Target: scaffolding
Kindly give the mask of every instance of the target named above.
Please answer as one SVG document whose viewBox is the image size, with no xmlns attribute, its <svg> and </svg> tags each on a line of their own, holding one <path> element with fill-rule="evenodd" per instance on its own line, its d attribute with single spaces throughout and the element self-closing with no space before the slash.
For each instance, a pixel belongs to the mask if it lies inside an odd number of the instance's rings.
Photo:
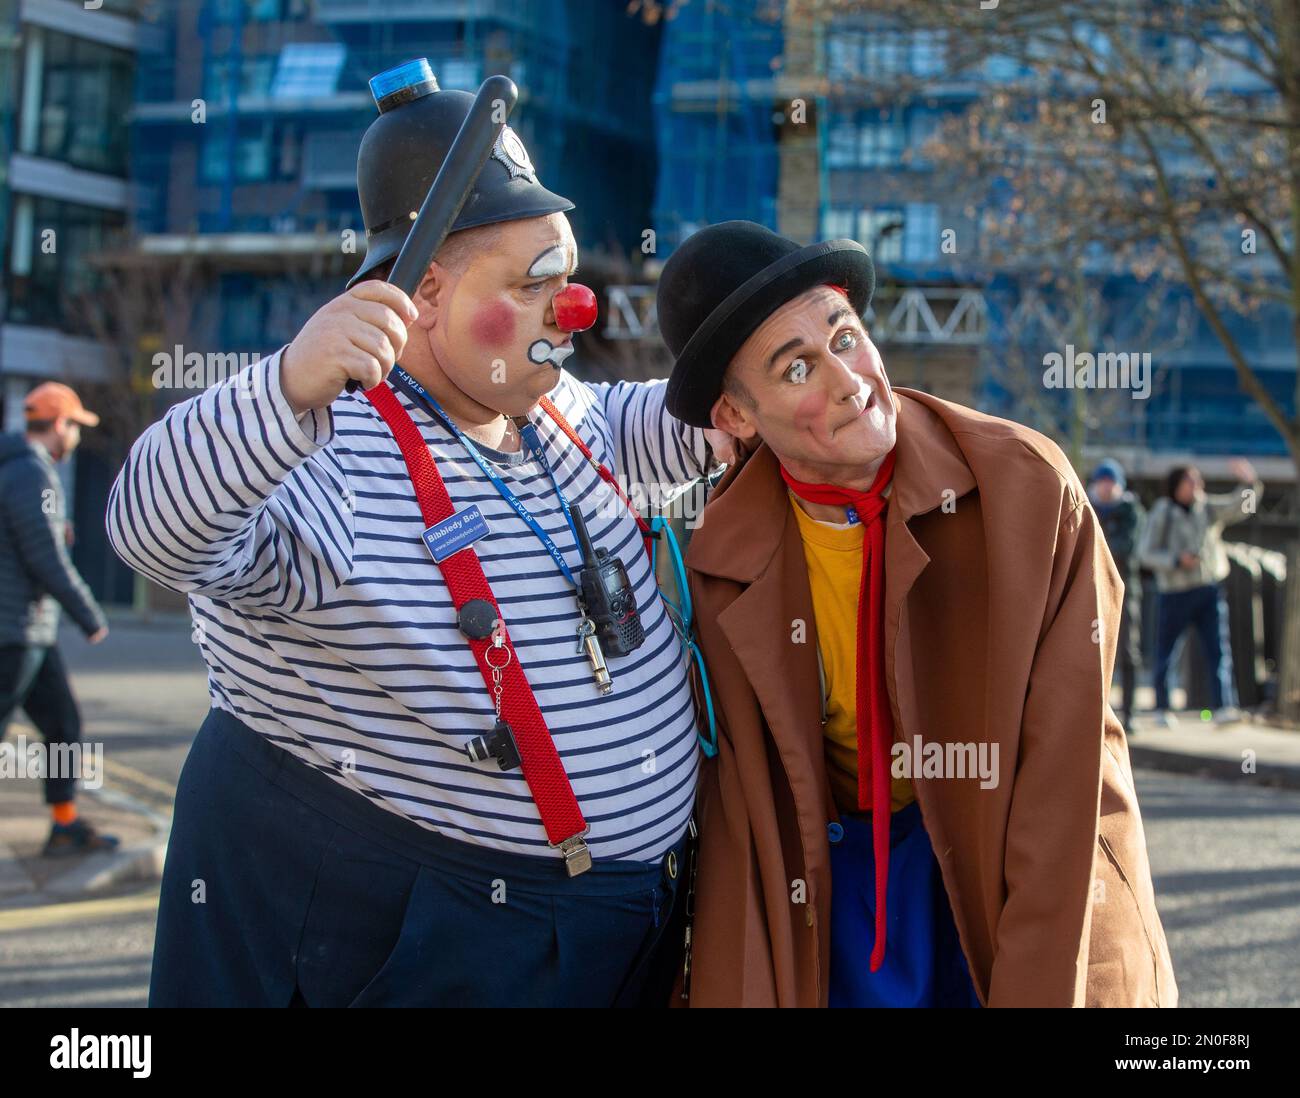
<svg viewBox="0 0 1300 1098">
<path fill-rule="evenodd" d="M 682 6 L 666 28 L 654 99 L 660 160 L 655 201 L 655 224 L 663 253 L 668 251 L 701 225 L 743 218 L 776 229 L 779 174 L 777 71 L 783 51 L 782 21 L 761 11 L 753 0 L 709 1 Z"/>
</svg>

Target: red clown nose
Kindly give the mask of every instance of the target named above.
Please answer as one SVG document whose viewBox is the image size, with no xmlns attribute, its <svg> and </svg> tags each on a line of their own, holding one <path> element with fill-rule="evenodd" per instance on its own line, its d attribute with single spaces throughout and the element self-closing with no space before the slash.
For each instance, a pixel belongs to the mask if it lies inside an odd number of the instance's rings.
<svg viewBox="0 0 1300 1098">
<path fill-rule="evenodd" d="M 568 332 L 580 332 L 591 328 L 596 321 L 598 314 L 597 300 L 593 290 L 583 285 L 571 282 L 553 296 L 552 303 L 556 324 L 562 330 Z"/>
</svg>

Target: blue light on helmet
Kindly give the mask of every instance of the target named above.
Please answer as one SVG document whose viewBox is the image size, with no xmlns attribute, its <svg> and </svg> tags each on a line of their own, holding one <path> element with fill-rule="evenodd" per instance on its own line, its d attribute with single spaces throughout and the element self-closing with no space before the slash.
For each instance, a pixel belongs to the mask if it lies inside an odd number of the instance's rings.
<svg viewBox="0 0 1300 1098">
<path fill-rule="evenodd" d="M 427 58 L 419 58 L 388 69 L 370 79 L 369 86 L 381 114 L 394 107 L 411 100 L 439 90 L 437 82 Z"/>
</svg>

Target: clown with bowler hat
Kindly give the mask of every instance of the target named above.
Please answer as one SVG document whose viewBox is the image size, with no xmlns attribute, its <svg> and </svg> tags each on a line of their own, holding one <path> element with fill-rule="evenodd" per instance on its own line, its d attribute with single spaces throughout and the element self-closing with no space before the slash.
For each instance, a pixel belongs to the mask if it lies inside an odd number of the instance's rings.
<svg viewBox="0 0 1300 1098">
<path fill-rule="evenodd" d="M 688 425 L 725 429 L 745 455 L 721 481 L 690 544 L 686 562 L 720 727 L 718 755 L 704 764 L 697 814 L 701 839 L 688 996 L 693 1006 L 919 1006 L 1176 1005 L 1177 991 L 1154 895 L 1124 729 L 1107 703 L 1124 591 L 1083 486 L 1058 446 L 1035 430 L 891 382 L 863 319 L 875 289 L 872 259 L 850 239 L 801 246 L 751 222 L 728 222 L 703 229 L 683 242 L 665 264 L 658 291 L 658 322 L 675 360 L 667 407 Z"/>
<path fill-rule="evenodd" d="M 464 92 L 441 90 L 427 61 L 409 62 L 371 81 L 379 111 L 359 147 L 358 188 L 369 251 L 348 289 L 322 307 L 285 348 L 172 410 L 137 441 L 110 495 L 108 526 L 114 549 L 138 571 L 189 596 L 210 678 L 212 710 L 196 737 L 179 784 L 159 908 L 150 1005 L 666 1006 L 682 935 L 673 928 L 697 770 L 697 734 L 682 642 L 660 599 L 637 516 L 623 492 L 693 481 L 713 464 L 705 429 L 676 421 L 665 409 L 666 383 L 584 384 L 565 370 L 577 334 L 595 322 L 595 295 L 573 281 L 579 254 L 566 214 L 574 204 L 543 186 L 521 138 L 505 126 L 442 246 L 410 295 L 384 281 L 474 100 Z"/>
</svg>

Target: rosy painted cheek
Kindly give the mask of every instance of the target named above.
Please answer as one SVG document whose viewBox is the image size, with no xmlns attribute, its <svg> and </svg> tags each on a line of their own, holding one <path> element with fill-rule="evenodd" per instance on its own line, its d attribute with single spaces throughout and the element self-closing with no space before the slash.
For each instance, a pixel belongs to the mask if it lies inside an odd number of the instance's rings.
<svg viewBox="0 0 1300 1098">
<path fill-rule="evenodd" d="M 796 427 L 801 430 L 809 430 L 819 434 L 823 426 L 827 401 L 824 392 L 811 392 L 802 398 L 794 410 L 794 422 Z"/>
<path fill-rule="evenodd" d="M 471 322 L 471 335 L 477 344 L 495 348 L 504 347 L 514 342 L 516 328 L 514 313 L 509 304 L 499 301 L 480 306 L 473 315 Z"/>
</svg>

